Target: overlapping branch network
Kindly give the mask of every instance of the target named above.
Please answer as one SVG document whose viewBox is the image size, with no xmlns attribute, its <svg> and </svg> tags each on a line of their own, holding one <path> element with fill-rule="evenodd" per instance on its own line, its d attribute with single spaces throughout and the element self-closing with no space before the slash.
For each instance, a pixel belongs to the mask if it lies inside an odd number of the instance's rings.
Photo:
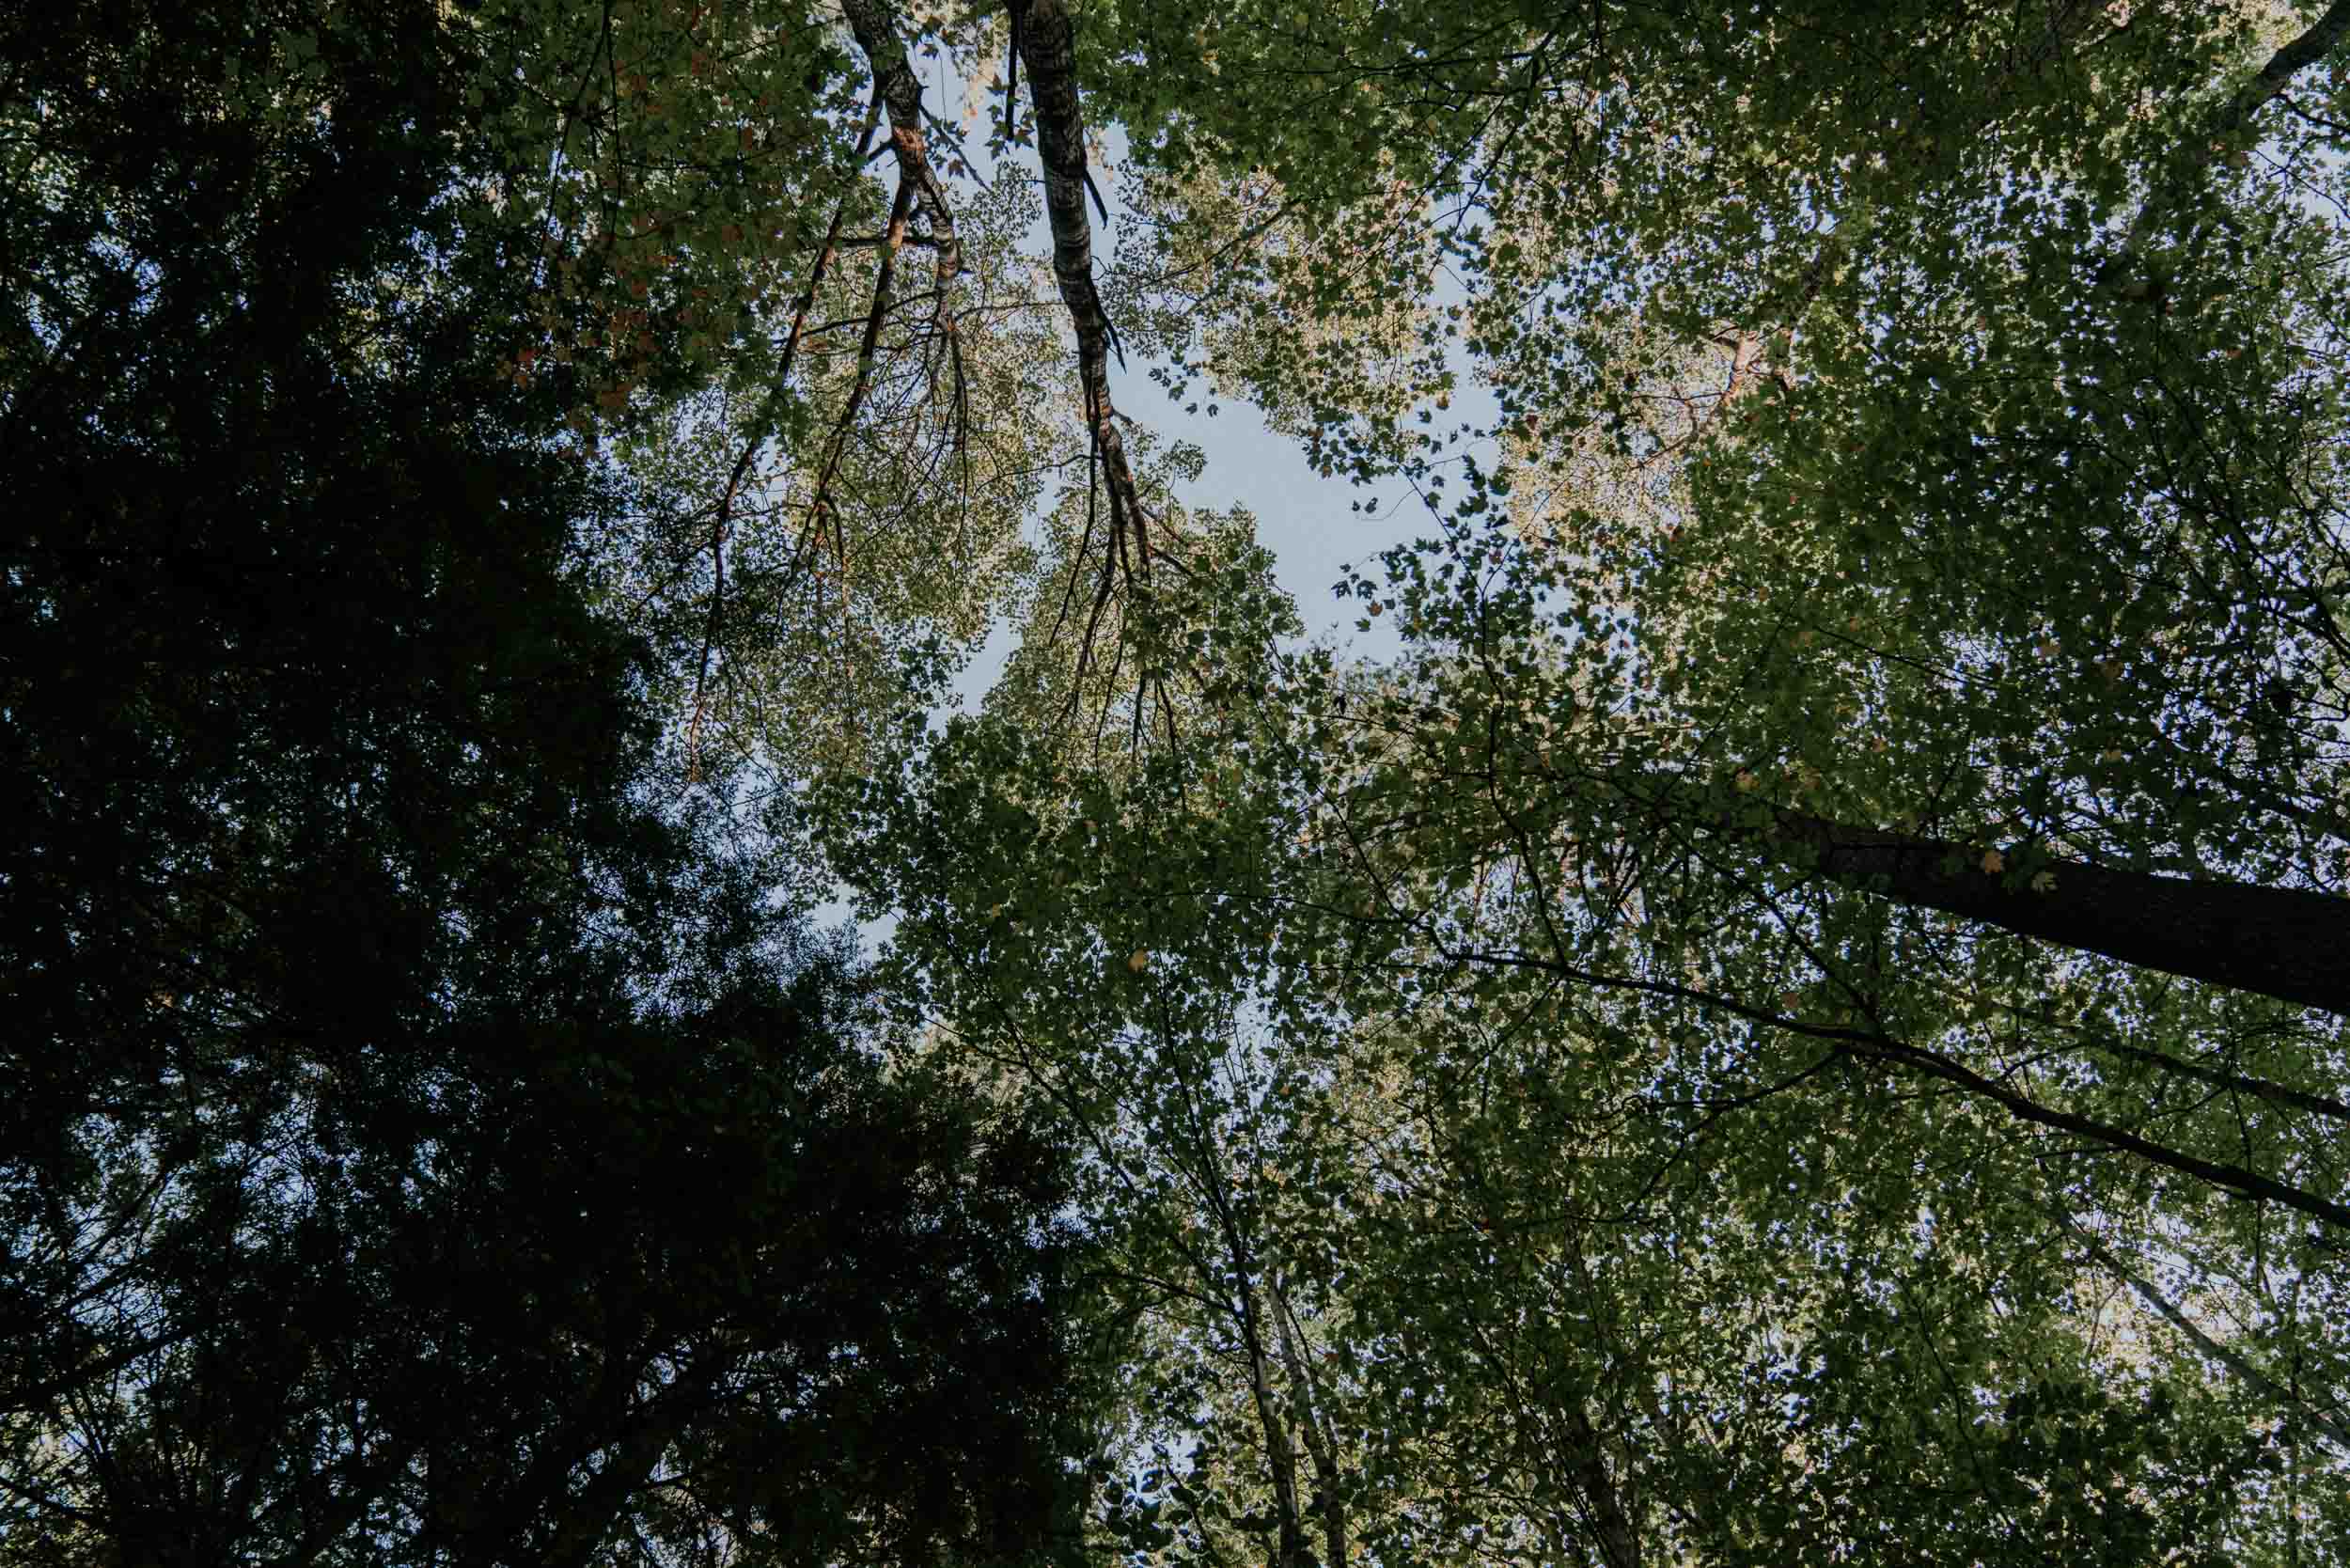
<svg viewBox="0 0 2350 1568">
<path fill-rule="evenodd" d="M 1040 301 L 986 298 L 987 255 L 1008 236 L 982 212 L 977 250 L 965 240 L 947 178 L 964 172 L 954 132 L 925 108 L 905 19 L 892 0 L 845 0 L 841 14 L 870 75 L 870 100 L 850 168 L 886 157 L 896 169 L 885 210 L 857 182 L 843 190 L 812 255 L 758 406 L 734 430 L 725 478 L 691 527 L 708 561 L 685 735 L 688 773 L 696 771 L 733 648 L 761 616 L 742 567 L 764 456 L 793 446 L 791 494 L 776 501 L 790 517 L 762 580 L 768 602 L 815 587 L 817 615 L 852 639 L 884 597 L 904 597 L 856 526 L 857 511 L 880 510 L 918 525 L 929 479 L 944 480 L 927 525 L 957 528 L 956 539 L 910 543 L 929 571 L 968 553 L 975 448 L 1005 490 L 990 506 L 991 536 L 1008 549 L 1040 476 L 1073 462 L 1025 450 L 1044 437 L 1026 415 L 1027 382 L 1007 399 L 993 314 L 1008 308 L 1029 318 Z M 1058 301 L 1074 336 L 1088 475 L 1088 518 L 1068 562 L 1047 644 L 1074 629 L 1071 713 L 1086 690 L 1117 685 L 1130 630 L 1113 606 L 1165 564 L 1186 564 L 1170 518 L 1146 506 L 1109 382 L 1109 361 L 1123 351 L 1095 279 L 1089 200 L 1107 212 L 1089 169 L 1070 16 L 1057 0 L 1033 0 L 1010 8 L 1011 90 L 1026 86 L 1039 150 Z M 866 464 L 887 496 L 857 478 L 886 384 L 898 385 L 927 436 Z M 799 431 L 815 342 L 832 331 L 854 334 L 854 364 L 830 380 L 819 426 Z M 998 596 L 977 569 L 947 572 L 964 612 L 995 613 Z M 843 300 L 842 258 L 859 249 L 874 250 L 870 289 Z M 990 452 L 990 414 L 1010 414 L 1027 434 L 1010 437 L 1019 453 Z M 932 253 L 928 290 L 909 290 L 901 254 L 911 246 Z M 882 220 L 877 234 L 854 233 L 869 205 Z M 1139 712 L 1151 686 L 1147 676 L 1134 698 Z M 825 301 L 841 320 L 821 322 Z"/>
</svg>

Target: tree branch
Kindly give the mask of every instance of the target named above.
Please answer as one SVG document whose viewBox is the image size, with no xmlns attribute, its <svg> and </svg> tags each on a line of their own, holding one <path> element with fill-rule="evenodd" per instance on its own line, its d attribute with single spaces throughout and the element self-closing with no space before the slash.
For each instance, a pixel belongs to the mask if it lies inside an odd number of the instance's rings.
<svg viewBox="0 0 2350 1568">
<path fill-rule="evenodd" d="M 2314 1408 L 2288 1392 L 2241 1356 L 2221 1344 L 2063 1211 L 2054 1211 L 2054 1216 L 2081 1245 L 2093 1262 L 2127 1285 L 2154 1310 L 2201 1350 L 2279 1407 L 2288 1424 L 2310 1427 L 2343 1450 L 2350 1453 L 2350 1429 L 2331 1414 Z"/>
<path fill-rule="evenodd" d="M 2154 228 L 2175 206 L 2183 186 L 2218 161 L 2249 146 L 2251 118 L 2289 86 L 2294 76 L 2331 53 L 2350 32 L 2350 0 L 2338 0 L 2303 33 L 2276 51 L 2263 68 L 2193 133 L 2190 147 L 2169 171 L 2167 187 L 2149 196 L 2122 243 L 2119 255 L 2106 269 L 2113 288 L 2126 297 L 2142 298 L 2155 288 L 2150 279 L 2111 276 L 2116 264 L 2135 264 Z"/>
<path fill-rule="evenodd" d="M 1084 412 L 1110 500 L 1110 528 L 1132 540 L 1132 557 L 1104 553 L 1104 571 L 1117 571 L 1122 558 L 1127 575 L 1148 578 L 1152 550 L 1147 519 L 1120 434 L 1106 371 L 1116 337 L 1093 277 L 1091 223 L 1086 208 L 1091 186 L 1085 146 L 1085 128 L 1074 71 L 1073 24 L 1060 0 L 1011 0 L 1009 8 L 1020 61 L 1026 66 L 1054 243 L 1054 273 L 1076 336 Z"/>
</svg>

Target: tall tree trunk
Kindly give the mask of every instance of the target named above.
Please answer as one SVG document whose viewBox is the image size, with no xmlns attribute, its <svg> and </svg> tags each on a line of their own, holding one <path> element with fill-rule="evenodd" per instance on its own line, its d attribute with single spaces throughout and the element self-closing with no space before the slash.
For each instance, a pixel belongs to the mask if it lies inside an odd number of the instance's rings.
<svg viewBox="0 0 2350 1568">
<path fill-rule="evenodd" d="M 1860 828 L 1779 808 L 1771 814 L 1769 833 L 1716 818 L 1717 829 L 1763 843 L 1783 858 L 1808 851 L 1822 874 L 1882 896 L 2137 965 L 2350 1016 L 2350 900 L 2315 892 L 2219 880 L 2191 880 L 2062 861 L 2027 881 L 2000 865 L 1988 871 L 1986 849 L 1875 828 Z"/>
<path fill-rule="evenodd" d="M 1094 455 L 1110 499 L 1112 534 L 1105 549 L 1104 573 L 1114 575 L 1120 561 L 1128 573 L 1148 574 L 1152 545 L 1138 492 L 1121 440 L 1106 372 L 1116 336 L 1093 278 L 1090 221 L 1086 205 L 1092 187 L 1088 166 L 1085 127 L 1074 71 L 1073 24 L 1061 0 L 1010 0 L 1010 16 L 1035 117 L 1054 250 L 1054 274 L 1077 337 L 1080 383 Z M 1113 577 L 1104 575 L 1104 595 Z"/>
<path fill-rule="evenodd" d="M 1308 1358 L 1298 1344 L 1303 1330 L 1296 1325 L 1278 1275 L 1271 1278 L 1270 1293 L 1277 1337 L 1320 1493 L 1325 1551 L 1324 1568 L 1343 1568 L 1347 1560 L 1345 1518 L 1336 1442 Z"/>
<path fill-rule="evenodd" d="M 1257 1299 L 1257 1288 L 1244 1265 L 1238 1281 L 1244 1350 L 1248 1358 L 1253 1399 L 1262 1429 L 1277 1514 L 1277 1552 L 1274 1568 L 1304 1568 L 1309 1560 L 1298 1504 L 1295 1457 L 1286 1422 L 1282 1418 L 1271 1392 L 1261 1311 Z M 1324 1568 L 1343 1568 L 1339 1563 Z"/>
</svg>

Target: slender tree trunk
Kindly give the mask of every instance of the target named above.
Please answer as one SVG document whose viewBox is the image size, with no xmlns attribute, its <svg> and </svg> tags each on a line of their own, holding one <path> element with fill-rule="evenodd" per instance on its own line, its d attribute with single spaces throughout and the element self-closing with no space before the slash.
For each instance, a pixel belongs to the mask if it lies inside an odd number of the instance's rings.
<svg viewBox="0 0 2350 1568">
<path fill-rule="evenodd" d="M 1298 1504 L 1295 1457 L 1287 1424 L 1273 1396 L 1254 1250 L 1243 1216 L 1235 1211 L 1230 1196 L 1235 1184 L 1224 1168 L 1214 1130 L 1179 1074 L 1195 1143 L 1198 1189 L 1215 1220 L 1226 1249 L 1232 1284 L 1230 1311 L 1246 1359 L 1251 1397 L 1261 1424 L 1277 1513 L 1277 1544 L 1273 1568 L 1306 1568 L 1310 1560 Z"/>
<path fill-rule="evenodd" d="M 1055 275 L 1077 338 L 1081 389 L 1093 448 L 1110 498 L 1112 537 L 1104 568 L 1123 557 L 1130 572 L 1147 573 L 1152 546 L 1138 492 L 1121 439 L 1106 372 L 1116 336 L 1093 278 L 1090 220 L 1086 206 L 1092 188 L 1087 159 L 1085 126 L 1075 76 L 1073 24 L 1060 0 L 1010 0 L 1010 13 L 1034 110 L 1054 250 Z"/>
<path fill-rule="evenodd" d="M 1565 1456 L 1566 1466 L 1589 1509 L 1590 1523 L 1608 1568 L 1639 1568 L 1641 1554 L 1639 1540 L 1616 1482 L 1606 1463 L 1599 1433 L 1590 1420 L 1578 1393 L 1557 1404 L 1572 1450 Z"/>
<path fill-rule="evenodd" d="M 2159 1290 L 2117 1257 L 2063 1209 L 2052 1209 L 2053 1218 L 2079 1243 L 2092 1261 L 2129 1286 L 2149 1306 L 2209 1358 L 2222 1366 L 2259 1397 L 2270 1403 L 2292 1430 L 2309 1429 L 2350 1453 L 2350 1425 L 2332 1413 L 2315 1407 L 2295 1391 L 2280 1386 L 2246 1357 L 2211 1336 Z"/>
<path fill-rule="evenodd" d="M 1298 1501 L 1295 1458 L 1287 1426 L 1273 1397 L 1267 1372 L 1267 1353 L 1256 1287 L 1245 1266 L 1238 1280 L 1244 1345 L 1249 1363 L 1252 1394 L 1262 1429 L 1278 1519 L 1277 1568 L 1305 1568 L 1308 1557 Z"/>
<path fill-rule="evenodd" d="M 1345 1517 L 1335 1435 L 1330 1430 L 1308 1359 L 1298 1344 L 1301 1332 L 1293 1332 L 1292 1316 L 1277 1273 L 1271 1281 L 1272 1305 L 1279 1344 L 1293 1395 L 1302 1418 L 1300 1423 L 1320 1491 L 1325 1551 L 1324 1568 L 1344 1568 L 1347 1559 Z"/>
</svg>

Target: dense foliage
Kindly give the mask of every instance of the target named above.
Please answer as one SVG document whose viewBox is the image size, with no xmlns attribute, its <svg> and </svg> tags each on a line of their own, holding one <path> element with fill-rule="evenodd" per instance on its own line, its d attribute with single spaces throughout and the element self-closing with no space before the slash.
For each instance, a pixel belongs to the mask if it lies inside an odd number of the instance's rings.
<svg viewBox="0 0 2350 1568">
<path fill-rule="evenodd" d="M 2291 0 L 1718 6 L 1013 0 L 976 8 L 479 0 L 443 8 L 82 8 L 6 35 L 5 417 L 29 526 L 8 558 L 6 967 L 22 1043 L 8 1058 L 8 1551 L 32 1560 L 362 1556 L 567 1561 L 1069 1551 L 1149 1563 L 2341 1562 L 2349 1535 L 2350 646 L 2340 613 L 2350 558 L 2350 4 Z M 1205 454 L 1136 426 L 1117 389 L 1138 375 L 1262 411 L 1331 486 L 1409 487 L 1428 536 L 1337 584 L 1342 607 L 1402 636 L 1377 663 L 1307 642 L 1252 518 L 1184 506 Z M 811 942 L 792 915 L 838 876 L 891 925 L 870 971 Z M 978 714 L 926 722 L 942 680 L 998 624 L 1019 644 Z M 1115 235 L 1101 153 L 1122 137 Z"/>
<path fill-rule="evenodd" d="M 0 663 L 0 974 L 9 1022 L 0 1067 L 0 1559 L 28 1563 L 1031 1560 L 1069 1535 L 1070 1460 L 1087 1450 L 1066 1155 L 1032 1117 L 974 1105 L 886 1054 L 850 964 L 774 897 L 796 873 L 706 802 L 679 803 L 649 698 L 662 668 L 642 633 L 597 607 L 584 543 L 625 515 L 625 479 L 560 439 L 571 378 L 518 385 L 483 324 L 532 309 L 525 235 L 485 223 L 451 195 L 507 167 L 480 107 L 478 47 L 423 7 L 391 4 L 309 15 L 183 7 L 54 8 L 8 23 L 5 443 L 14 456 Z"/>
</svg>

